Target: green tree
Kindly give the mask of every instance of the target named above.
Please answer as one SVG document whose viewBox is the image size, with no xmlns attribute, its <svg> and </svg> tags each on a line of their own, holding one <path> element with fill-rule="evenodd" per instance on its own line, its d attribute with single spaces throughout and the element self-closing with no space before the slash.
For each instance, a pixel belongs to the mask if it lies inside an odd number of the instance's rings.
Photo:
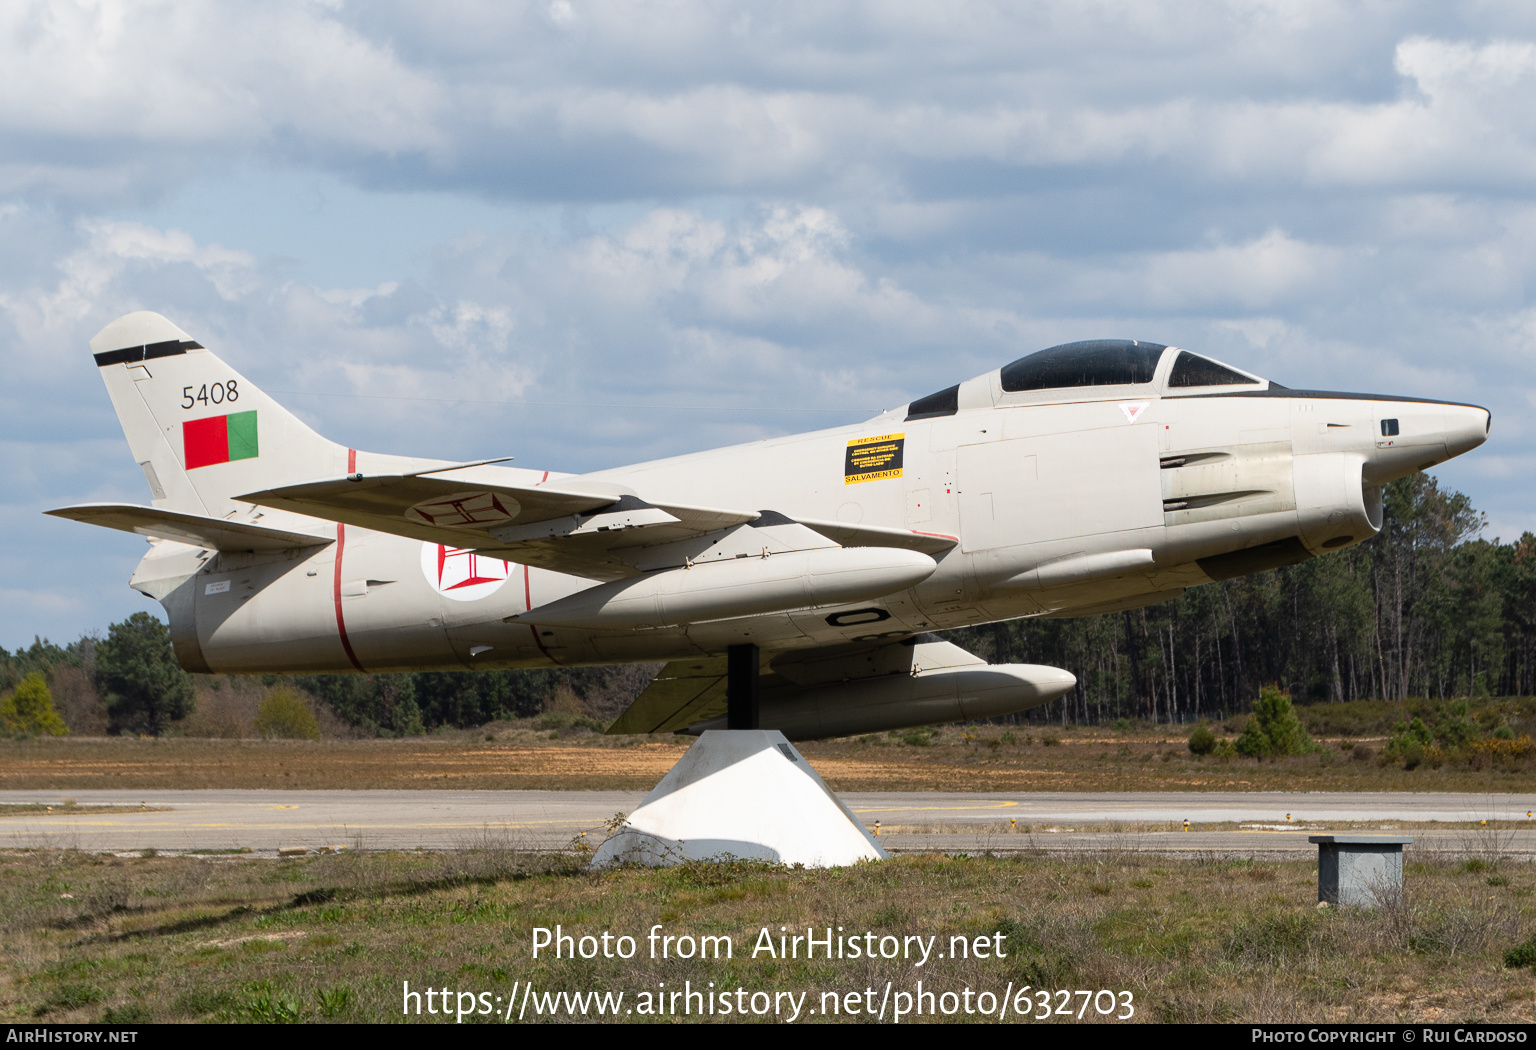
<svg viewBox="0 0 1536 1050">
<path fill-rule="evenodd" d="M 159 736 L 169 721 L 185 717 L 193 708 L 193 691 L 190 677 L 180 667 L 173 652 L 167 626 L 147 613 L 139 611 L 123 622 L 109 626 L 107 638 L 95 647 L 96 678 L 110 716 L 110 732 L 149 732 Z"/>
<path fill-rule="evenodd" d="M 1246 727 L 1236 744 L 1237 751 L 1245 756 L 1259 758 L 1310 753 L 1316 748 L 1293 709 L 1290 697 L 1279 689 L 1278 685 L 1270 685 L 1263 688 Z"/>
<path fill-rule="evenodd" d="M 60 736 L 68 734 L 68 729 L 53 707 L 53 701 L 44 677 L 41 673 L 35 672 L 23 678 L 12 693 L 0 699 L 0 723 L 10 732 Z"/>
<path fill-rule="evenodd" d="M 309 705 L 301 695 L 291 688 L 280 686 L 271 690 L 259 706 L 255 721 L 255 727 L 265 738 L 318 739 L 320 735 L 320 728 L 317 720 Z"/>
</svg>

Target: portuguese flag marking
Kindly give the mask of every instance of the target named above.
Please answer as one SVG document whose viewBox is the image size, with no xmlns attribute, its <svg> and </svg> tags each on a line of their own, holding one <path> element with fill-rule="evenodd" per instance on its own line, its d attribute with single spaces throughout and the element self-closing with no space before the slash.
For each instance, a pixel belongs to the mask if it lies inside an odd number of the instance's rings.
<svg viewBox="0 0 1536 1050">
<path fill-rule="evenodd" d="M 257 412 L 253 410 L 221 416 L 183 422 L 185 466 L 188 470 L 205 466 L 258 457 Z"/>
</svg>

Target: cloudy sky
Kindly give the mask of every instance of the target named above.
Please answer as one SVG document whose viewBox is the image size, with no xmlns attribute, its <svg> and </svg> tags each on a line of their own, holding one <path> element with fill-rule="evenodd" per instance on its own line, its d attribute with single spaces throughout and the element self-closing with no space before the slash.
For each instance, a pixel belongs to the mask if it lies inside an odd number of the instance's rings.
<svg viewBox="0 0 1536 1050">
<path fill-rule="evenodd" d="M 1536 309 L 1536 7 L 1514 3 L 1145 2 L 909 3 L 390 2 L 14 0 L 0 7 L 0 429 L 6 483 L 0 508 L 0 645 L 71 639 L 154 604 L 125 588 L 142 541 L 40 515 L 45 508 L 91 500 L 148 501 L 85 344 L 107 321 L 136 308 L 159 310 L 336 440 L 372 450 L 462 458 L 515 454 L 520 465 L 576 471 L 856 420 L 1061 340 L 1131 336 L 1199 349 L 1292 386 L 1388 392 L 1478 402 L 1495 413 L 1490 444 L 1436 473 L 1487 513 L 1489 539 L 1536 530 Z"/>
</svg>

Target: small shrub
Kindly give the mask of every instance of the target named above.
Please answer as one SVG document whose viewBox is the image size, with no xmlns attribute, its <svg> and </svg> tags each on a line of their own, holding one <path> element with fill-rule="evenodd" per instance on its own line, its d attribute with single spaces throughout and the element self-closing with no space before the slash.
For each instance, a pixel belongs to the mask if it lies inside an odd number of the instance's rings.
<svg viewBox="0 0 1536 1050">
<path fill-rule="evenodd" d="M 1315 923 L 1311 915 L 1279 915 L 1241 922 L 1224 941 L 1223 951 L 1231 961 L 1266 967 L 1283 968 L 1308 952 Z"/>
<path fill-rule="evenodd" d="M 932 745 L 932 735 L 928 730 L 917 729 L 906 732 L 901 739 L 904 745 L 916 747 L 927 747 Z"/>
<path fill-rule="evenodd" d="M 342 986 L 336 988 L 318 990 L 316 994 L 322 1016 L 329 1018 L 338 1017 L 350 1011 L 353 1001 L 353 993 L 350 987 Z"/>
<path fill-rule="evenodd" d="M 543 714 L 532 720 L 532 727 L 537 730 L 590 730 L 596 733 L 606 732 L 607 723 L 583 714 L 574 714 L 562 711 L 555 711 Z"/>
<path fill-rule="evenodd" d="M 99 988 L 87 985 L 66 984 L 60 986 L 44 1003 L 37 1011 L 39 1016 L 56 1011 L 75 1009 L 98 1002 L 105 998 L 105 993 Z"/>
<path fill-rule="evenodd" d="M 1510 949 L 1504 953 L 1504 965 L 1508 968 L 1519 968 L 1536 966 L 1536 936 L 1532 936 L 1522 943 Z"/>
<path fill-rule="evenodd" d="M 1044 746 L 1049 747 L 1060 746 L 1062 742 L 1059 736 L 1052 732 L 1047 731 L 1041 734 L 1040 743 Z"/>
<path fill-rule="evenodd" d="M 279 687 L 273 689 L 260 704 L 255 720 L 256 729 L 266 738 L 301 739 L 319 739 L 320 731 L 318 721 L 305 699 L 294 690 L 286 687 Z"/>
<path fill-rule="evenodd" d="M 174 1010 L 179 1015 L 203 1016 L 208 1015 L 230 1007 L 234 1000 L 228 991 L 215 991 L 204 989 L 198 989 L 181 994 L 174 1002 Z"/>
<path fill-rule="evenodd" d="M 1203 756 L 1213 753 L 1217 746 L 1217 739 L 1215 735 L 1207 725 L 1201 724 L 1191 733 L 1187 743 L 1188 750 L 1194 755 Z"/>
<path fill-rule="evenodd" d="M 58 736 L 66 735 L 69 731 L 54 708 L 52 697 L 42 673 L 35 672 L 24 677 L 12 693 L 0 699 L 0 722 L 8 732 Z"/>
<path fill-rule="evenodd" d="M 1237 751 L 1247 757 L 1262 758 L 1312 753 L 1316 747 L 1295 713 L 1289 696 L 1281 691 L 1277 685 L 1272 684 L 1263 688 L 1245 728 L 1236 745 Z"/>
<path fill-rule="evenodd" d="M 302 1017 L 302 1008 L 298 1000 L 292 996 L 282 994 L 269 980 L 248 986 L 250 993 L 246 999 L 236 1005 L 236 1010 L 241 1019 L 251 1022 L 268 1024 L 299 1023 Z"/>
</svg>

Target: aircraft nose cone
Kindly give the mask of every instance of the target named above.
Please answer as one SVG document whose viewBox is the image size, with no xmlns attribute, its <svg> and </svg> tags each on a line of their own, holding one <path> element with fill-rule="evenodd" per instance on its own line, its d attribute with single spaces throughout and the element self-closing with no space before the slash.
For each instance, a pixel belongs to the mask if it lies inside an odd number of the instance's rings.
<svg viewBox="0 0 1536 1050">
<path fill-rule="evenodd" d="M 1369 484 L 1380 484 L 1435 465 L 1474 449 L 1486 441 L 1491 427 L 1491 413 L 1480 406 L 1453 403 L 1404 401 L 1380 404 L 1379 428 L 1373 460 L 1365 474 Z"/>
<path fill-rule="evenodd" d="M 1444 435 L 1447 458 L 1458 456 L 1479 446 L 1485 442 L 1491 430 L 1491 412 L 1478 406 L 1446 406 L 1452 410 L 1446 424 Z"/>
</svg>

